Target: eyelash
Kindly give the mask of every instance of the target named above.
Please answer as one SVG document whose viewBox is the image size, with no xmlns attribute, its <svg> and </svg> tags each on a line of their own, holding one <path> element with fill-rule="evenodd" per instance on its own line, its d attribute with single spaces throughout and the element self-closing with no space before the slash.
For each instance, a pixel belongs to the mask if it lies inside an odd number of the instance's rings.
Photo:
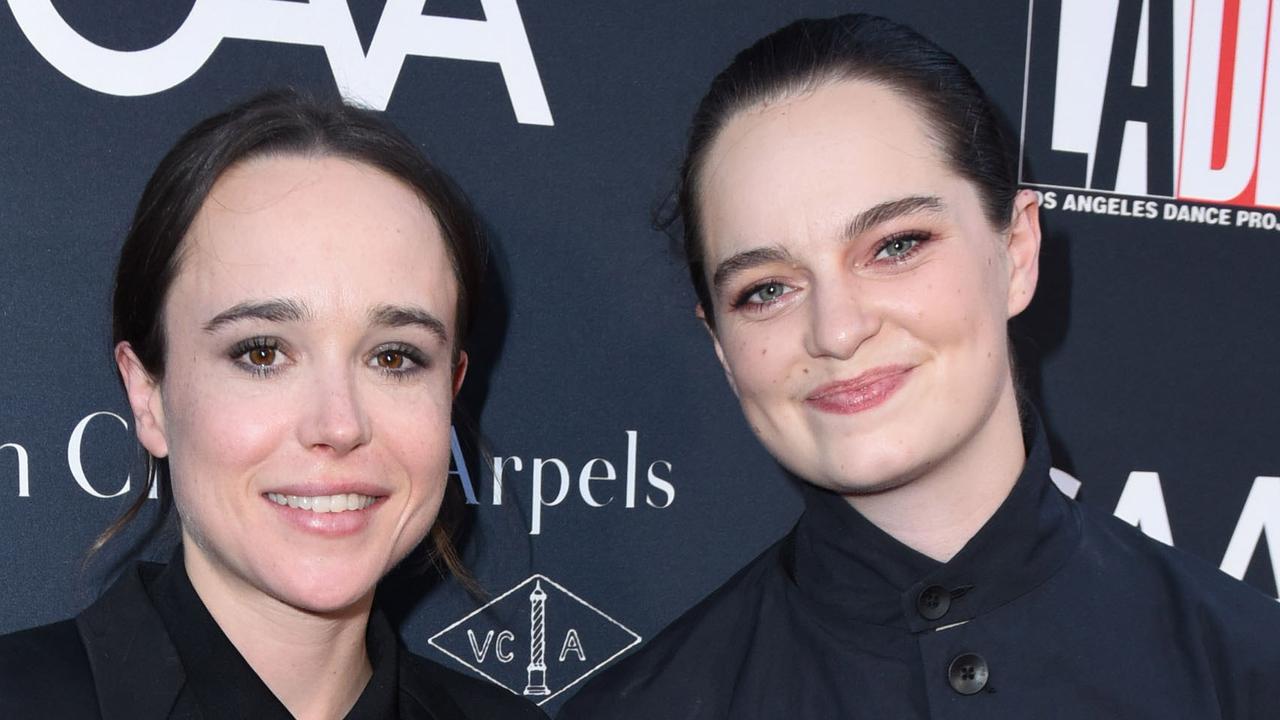
<svg viewBox="0 0 1280 720">
<path fill-rule="evenodd" d="M 278 367 L 258 365 L 244 358 L 248 353 L 258 350 L 268 350 L 279 353 L 279 341 L 275 338 L 261 336 L 245 339 L 232 346 L 228 353 L 229 357 L 239 368 L 256 376 L 261 377 L 269 376 L 278 371 Z"/>
<path fill-rule="evenodd" d="M 884 239 L 877 247 L 873 259 L 878 258 L 880 254 L 896 242 L 907 241 L 915 241 L 913 245 L 901 255 L 886 259 L 887 261 L 895 264 L 904 262 L 913 257 L 927 243 L 934 238 L 930 233 L 912 230 L 896 233 Z"/>
<path fill-rule="evenodd" d="M 370 355 L 371 359 L 376 360 L 380 356 L 387 353 L 395 353 L 414 364 L 410 367 L 402 369 L 387 368 L 379 366 L 378 370 L 385 376 L 398 380 L 403 380 L 414 374 L 422 371 L 429 367 L 429 362 L 424 354 L 415 347 L 401 343 L 389 343 L 380 346 Z"/>
<path fill-rule="evenodd" d="M 779 280 L 766 280 L 749 287 L 740 293 L 731 304 L 732 310 L 743 310 L 749 312 L 758 312 L 778 301 L 782 297 L 790 293 L 784 293 L 773 300 L 761 302 L 752 302 L 751 298 L 758 293 L 771 286 L 777 285 L 783 288 L 791 288 L 787 284 Z"/>
<path fill-rule="evenodd" d="M 933 234 L 915 230 L 896 233 L 887 237 L 877 245 L 873 258 L 873 262 L 887 249 L 895 243 L 912 240 L 914 244 L 900 255 L 883 260 L 894 265 L 908 261 L 915 256 L 926 243 L 933 239 Z M 750 298 L 770 286 L 776 285 L 786 288 L 790 287 L 780 280 L 770 279 L 751 286 L 742 291 L 731 304 L 731 309 L 757 313 L 770 306 L 788 293 L 784 293 L 774 300 L 761 302 L 751 302 Z"/>
<path fill-rule="evenodd" d="M 268 377 L 278 372 L 280 368 L 273 365 L 261 365 L 248 361 L 245 357 L 248 353 L 259 350 L 268 350 L 280 353 L 280 343 L 277 338 L 262 336 L 245 339 L 236 343 L 228 352 L 229 358 L 241 369 L 257 377 Z M 376 366 L 380 373 L 396 380 L 402 380 L 427 368 L 430 364 L 425 355 L 415 347 L 402 343 L 387 343 L 376 348 L 369 356 L 370 363 L 376 363 L 379 356 L 390 353 L 398 355 L 412 363 L 410 367 L 398 369 Z"/>
</svg>

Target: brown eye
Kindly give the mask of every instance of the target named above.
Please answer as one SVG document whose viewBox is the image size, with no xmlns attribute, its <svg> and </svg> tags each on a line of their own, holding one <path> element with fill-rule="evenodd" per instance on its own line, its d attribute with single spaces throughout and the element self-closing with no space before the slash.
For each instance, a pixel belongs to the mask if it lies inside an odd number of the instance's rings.
<svg viewBox="0 0 1280 720">
<path fill-rule="evenodd" d="M 395 370 L 401 368 L 404 363 L 404 357 L 403 353 L 396 351 L 382 351 L 377 357 L 377 364 L 382 368 Z"/>
<path fill-rule="evenodd" d="M 251 364 L 259 366 L 270 366 L 274 364 L 276 357 L 277 350 L 274 348 L 263 347 L 253 349 L 248 352 L 248 359 Z"/>
</svg>

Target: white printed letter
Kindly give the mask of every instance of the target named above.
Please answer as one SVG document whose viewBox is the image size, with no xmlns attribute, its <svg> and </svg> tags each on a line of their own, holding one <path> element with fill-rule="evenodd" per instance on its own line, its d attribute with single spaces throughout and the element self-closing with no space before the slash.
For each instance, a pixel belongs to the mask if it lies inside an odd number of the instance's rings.
<svg viewBox="0 0 1280 720">
<path fill-rule="evenodd" d="M 24 447 L 15 443 L 8 443 L 0 446 L 0 450 L 9 449 L 13 449 L 16 453 L 18 464 L 18 497 L 30 497 L 29 480 L 29 460 L 27 452 Z"/>
<path fill-rule="evenodd" d="M 107 416 L 115 418 L 128 431 L 128 425 L 124 418 L 109 411 L 100 411 L 88 415 L 79 421 L 75 427 L 68 442 L 67 453 L 68 466 L 77 484 L 88 493 L 99 498 L 107 498 L 116 497 L 127 493 L 130 488 L 130 479 L 128 475 L 119 491 L 111 494 L 104 494 L 97 491 L 90 483 L 84 472 L 81 460 L 81 449 L 85 430 L 92 419 L 99 416 Z"/>
<path fill-rule="evenodd" d="M 1240 517 L 1220 567 L 1225 573 L 1242 580 L 1264 532 L 1267 537 L 1269 556 L 1277 588 L 1280 589 L 1280 477 L 1258 476 L 1255 481 L 1246 500 Z"/>
<path fill-rule="evenodd" d="M 1173 541 L 1159 475 L 1154 472 L 1133 471 L 1129 476 L 1114 513 L 1115 516 L 1139 528 L 1147 535 L 1172 547 Z"/>
</svg>

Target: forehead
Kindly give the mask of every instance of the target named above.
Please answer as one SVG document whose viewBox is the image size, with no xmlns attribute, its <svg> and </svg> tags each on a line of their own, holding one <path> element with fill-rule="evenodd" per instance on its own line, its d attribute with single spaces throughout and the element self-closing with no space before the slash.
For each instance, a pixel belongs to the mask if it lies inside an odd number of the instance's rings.
<svg viewBox="0 0 1280 720">
<path fill-rule="evenodd" d="M 404 183 L 371 166 L 334 157 L 281 156 L 258 158 L 233 166 L 217 180 L 195 219 L 184 243 L 181 266 L 170 297 L 175 303 L 185 299 L 209 306 L 227 306 L 249 298 L 300 297 L 320 309 L 364 311 L 367 304 L 409 302 L 427 306 L 451 321 L 457 285 L 439 227 L 423 200 Z"/>
<path fill-rule="evenodd" d="M 917 109 L 894 91 L 878 84 L 862 81 L 838 81 L 778 102 L 763 104 L 738 113 L 723 128 L 709 150 L 701 178 L 701 209 L 709 259 L 725 244 L 776 243 L 792 237 L 831 232 L 853 214 L 885 201 L 911 196 L 939 196 L 951 203 L 950 195 L 964 194 L 963 182 L 946 166 Z"/>
</svg>

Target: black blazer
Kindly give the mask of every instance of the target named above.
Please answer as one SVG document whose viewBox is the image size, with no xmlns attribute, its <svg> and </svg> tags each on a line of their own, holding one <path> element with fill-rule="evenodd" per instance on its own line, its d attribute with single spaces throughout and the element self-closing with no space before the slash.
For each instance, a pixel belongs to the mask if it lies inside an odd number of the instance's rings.
<svg viewBox="0 0 1280 720">
<path fill-rule="evenodd" d="M 174 717 L 174 704 L 186 680 L 179 655 L 144 585 L 144 574 L 158 572 L 160 566 L 144 562 L 116 581 L 100 599 L 74 619 L 43 626 L 0 637 L 0 720 L 55 720 L 89 718 L 108 720 L 142 720 Z M 401 643 L 398 656 L 399 718 L 450 720 L 502 718 L 546 720 L 542 711 L 502 688 L 453 671 L 407 651 Z"/>
</svg>

